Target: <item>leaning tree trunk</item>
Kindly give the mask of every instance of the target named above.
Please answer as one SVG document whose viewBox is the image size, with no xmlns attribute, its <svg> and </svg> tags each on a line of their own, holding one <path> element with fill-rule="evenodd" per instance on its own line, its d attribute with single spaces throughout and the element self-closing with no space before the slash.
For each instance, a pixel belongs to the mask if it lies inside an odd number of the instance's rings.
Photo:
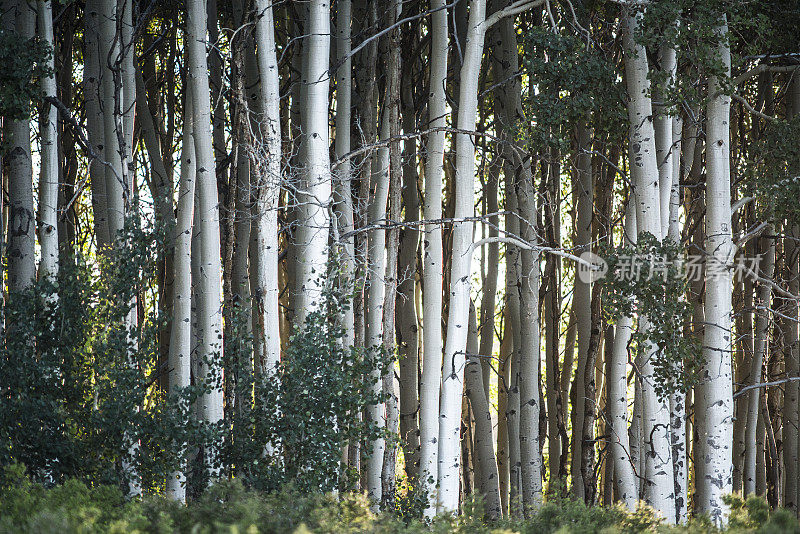
<svg viewBox="0 0 800 534">
<path fill-rule="evenodd" d="M 697 484 L 703 487 L 702 498 L 697 503 L 697 511 L 708 514 L 715 524 L 724 525 L 727 521 L 727 507 L 721 498 L 732 491 L 733 402 L 732 395 L 732 346 L 731 323 L 732 264 L 735 251 L 731 235 L 730 152 L 730 132 L 729 127 L 730 97 L 722 93 L 722 81 L 714 76 L 708 80 L 710 100 L 707 105 L 706 200 L 706 252 L 708 256 L 706 270 L 704 356 L 705 364 L 702 375 L 703 384 L 700 397 L 696 402 L 695 413 L 705 414 L 702 433 L 695 456 L 696 461 L 704 465 L 704 476 Z M 727 23 L 724 15 L 715 31 L 720 42 L 716 51 L 728 75 L 730 71 L 730 50 L 727 44 Z"/>
<path fill-rule="evenodd" d="M 440 386 L 442 377 L 442 338 L 443 262 L 442 229 L 438 221 L 442 216 L 443 157 L 444 153 L 446 117 L 447 112 L 445 86 L 447 73 L 448 33 L 447 11 L 445 0 L 431 0 L 431 7 L 436 11 L 432 13 L 429 94 L 429 127 L 432 131 L 428 135 L 426 144 L 427 154 L 425 165 L 424 219 L 429 223 L 425 225 L 423 259 L 423 358 L 420 391 L 420 473 L 421 487 L 427 497 L 425 516 L 429 518 L 436 514 L 437 491 L 436 487 L 438 458 Z"/>
<path fill-rule="evenodd" d="M 480 473 L 478 488 L 480 494 L 484 500 L 486 516 L 491 519 L 498 519 L 501 515 L 501 504 L 498 483 L 499 479 L 492 438 L 492 423 L 489 403 L 484 390 L 483 377 L 481 363 L 481 356 L 478 352 L 479 346 L 476 316 L 474 306 L 470 305 L 470 314 L 469 333 L 467 343 L 467 354 L 468 360 L 465 372 L 465 391 L 474 415 L 475 423 L 475 457 Z"/>
<path fill-rule="evenodd" d="M 220 370 L 213 362 L 218 361 L 222 355 L 222 309 L 220 279 L 221 273 L 219 208 L 211 127 L 210 96 L 206 50 L 206 16 L 203 0 L 190 0 L 187 5 L 187 36 L 189 89 L 192 95 L 193 130 L 195 149 L 197 204 L 194 215 L 195 227 L 199 235 L 199 250 L 193 247 L 192 258 L 197 257 L 202 275 L 194 284 L 197 300 L 197 319 L 198 339 L 197 358 L 200 363 L 200 380 L 211 388 L 200 398 L 200 410 L 203 422 L 214 426 L 223 418 L 223 395 L 221 389 L 215 385 L 218 381 Z M 213 477 L 219 475 L 219 469 L 215 467 L 219 453 L 216 444 L 210 446 L 205 455 L 209 474 Z"/>
<path fill-rule="evenodd" d="M 458 512 L 459 498 L 459 473 L 461 462 L 459 451 L 460 418 L 469 307 L 470 275 L 473 225 L 463 219 L 473 216 L 475 146 L 470 134 L 458 133 L 456 137 L 455 220 L 452 232 L 452 255 L 450 277 L 450 295 L 446 337 L 440 411 L 438 474 L 439 491 L 438 512 L 453 513 Z M 462 130 L 474 130 L 476 121 L 478 82 L 485 31 L 485 0 L 473 0 L 470 4 L 469 26 L 462 64 L 457 126 Z"/>
</svg>

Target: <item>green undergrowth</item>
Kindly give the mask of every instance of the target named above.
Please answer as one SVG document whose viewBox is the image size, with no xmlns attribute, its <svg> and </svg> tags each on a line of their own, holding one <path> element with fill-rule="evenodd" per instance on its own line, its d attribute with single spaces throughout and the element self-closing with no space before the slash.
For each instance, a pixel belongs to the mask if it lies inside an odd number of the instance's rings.
<svg viewBox="0 0 800 534">
<path fill-rule="evenodd" d="M 400 512 L 377 514 L 370 512 L 368 499 L 363 494 L 302 494 L 290 487 L 268 494 L 246 489 L 237 481 L 216 484 L 198 499 L 185 506 L 157 497 L 129 500 L 114 486 L 89 487 L 76 479 L 48 489 L 29 481 L 21 467 L 14 466 L 3 472 L 0 487 L 0 533 L 167 533 L 176 532 L 197 534 L 212 533 L 248 534 L 265 533 L 434 533 L 537 534 L 541 533 L 572 534 L 594 533 L 615 534 L 654 533 L 696 534 L 721 532 L 706 520 L 696 519 L 687 526 L 664 526 L 650 509 L 643 507 L 631 514 L 617 507 L 588 507 L 584 503 L 565 498 L 552 498 L 526 520 L 486 522 L 480 500 L 468 502 L 460 517 L 439 517 L 429 525 Z M 800 533 L 800 529 L 793 513 L 783 510 L 771 511 L 762 498 L 750 497 L 746 501 L 732 496 L 728 501 L 732 511 L 726 533 Z"/>
</svg>

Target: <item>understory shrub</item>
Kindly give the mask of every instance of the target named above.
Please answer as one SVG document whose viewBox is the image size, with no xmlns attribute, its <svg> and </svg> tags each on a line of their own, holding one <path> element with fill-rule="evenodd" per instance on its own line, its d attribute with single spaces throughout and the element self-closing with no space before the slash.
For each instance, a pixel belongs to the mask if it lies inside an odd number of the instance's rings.
<svg viewBox="0 0 800 534">
<path fill-rule="evenodd" d="M 228 480 L 215 484 L 196 500 L 185 506 L 156 495 L 128 501 L 117 486 L 90 486 L 74 479 L 50 488 L 31 481 L 21 464 L 5 468 L 0 486 L 0 533 L 72 534 L 115 533 L 182 533 L 203 534 L 334 533 L 419 534 L 423 533 L 532 534 L 636 534 L 640 533 L 679 534 L 753 533 L 757 534 L 800 533 L 800 526 L 793 513 L 785 510 L 771 511 L 763 499 L 753 496 L 746 499 L 729 495 L 727 502 L 731 509 L 729 526 L 721 531 L 704 518 L 695 519 L 686 526 L 664 526 L 649 507 L 642 506 L 633 514 L 619 507 L 588 506 L 581 501 L 563 497 L 552 497 L 534 514 L 526 520 L 504 520 L 488 524 L 484 519 L 484 510 L 480 499 L 468 499 L 460 516 L 439 517 L 430 524 L 402 517 L 395 512 L 376 514 L 370 511 L 368 498 L 363 494 L 302 492 L 293 484 L 287 484 L 279 491 L 265 493 L 246 488 L 239 480 Z"/>
</svg>

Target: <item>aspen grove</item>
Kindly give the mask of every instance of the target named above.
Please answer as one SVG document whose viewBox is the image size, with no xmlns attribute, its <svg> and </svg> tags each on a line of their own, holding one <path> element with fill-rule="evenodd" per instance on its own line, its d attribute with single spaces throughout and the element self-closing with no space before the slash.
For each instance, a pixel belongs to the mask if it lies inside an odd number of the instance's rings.
<svg viewBox="0 0 800 534">
<path fill-rule="evenodd" d="M 463 513 L 477 500 L 487 521 L 532 520 L 553 494 L 634 513 L 646 504 L 665 525 L 681 525 L 701 517 L 721 529 L 734 520 L 736 497 L 761 496 L 771 508 L 800 511 L 800 4 L 787 0 L 38 0 L 0 0 L 0 186 L 0 467 L 24 465 L 29 479 L 49 488 L 77 478 L 90 485 L 111 484 L 133 500 L 155 496 L 189 504 L 231 478 L 265 495 L 290 485 L 305 493 L 365 494 L 371 512 L 409 514 L 422 521 Z"/>
</svg>

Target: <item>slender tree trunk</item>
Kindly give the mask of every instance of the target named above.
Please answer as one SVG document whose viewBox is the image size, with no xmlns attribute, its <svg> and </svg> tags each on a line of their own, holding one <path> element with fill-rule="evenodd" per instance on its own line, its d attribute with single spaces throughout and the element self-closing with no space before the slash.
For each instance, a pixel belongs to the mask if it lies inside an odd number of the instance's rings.
<svg viewBox="0 0 800 534">
<path fill-rule="evenodd" d="M 697 503 L 699 512 L 708 514 L 714 523 L 721 525 L 727 523 L 727 507 L 722 500 L 723 495 L 732 491 L 733 401 L 732 397 L 731 326 L 732 306 L 731 302 L 732 282 L 730 267 L 733 261 L 734 249 L 731 236 L 730 152 L 729 128 L 730 97 L 720 93 L 721 81 L 712 76 L 709 80 L 710 101 L 707 106 L 707 172 L 706 251 L 708 255 L 706 275 L 704 355 L 705 365 L 702 377 L 703 383 L 700 401 L 695 408 L 696 413 L 705 413 L 703 432 L 695 459 L 705 465 L 704 478 L 697 481 L 704 487 L 703 498 Z M 730 69 L 730 51 L 727 44 L 727 23 L 723 17 L 716 30 L 720 43 L 716 53 L 729 75 Z"/>
<path fill-rule="evenodd" d="M 756 387 L 748 393 L 745 433 L 745 452 L 743 474 L 743 485 L 744 495 L 749 495 L 756 492 L 756 452 L 759 409 L 761 398 L 761 388 Z M 756 311 L 756 321 L 754 345 L 754 352 L 750 368 L 750 384 L 756 384 L 761 382 L 762 370 L 769 344 L 769 310 L 771 306 L 771 286 L 767 284 L 760 284 L 758 288 L 758 297 L 759 307 Z M 763 260 L 761 276 L 767 280 L 771 280 L 774 272 L 775 256 L 775 241 L 772 235 L 773 231 L 771 225 L 763 232 L 767 236 L 766 251 Z"/>
<path fill-rule="evenodd" d="M 513 349 L 513 343 L 506 306 L 503 333 L 500 349 L 498 368 L 497 441 L 497 458 L 501 507 L 504 517 L 509 513 L 509 491 L 510 481 L 509 458 L 509 440 L 507 416 L 508 406 L 508 385 L 510 381 L 510 372 L 511 356 Z M 508 302 L 508 295 L 505 300 Z"/>
<path fill-rule="evenodd" d="M 638 466 L 633 462 L 628 431 L 628 385 L 627 376 L 628 346 L 632 335 L 633 317 L 623 316 L 617 319 L 614 335 L 608 379 L 608 410 L 610 421 L 610 442 L 617 487 L 618 500 L 624 504 L 627 509 L 633 511 L 639 502 L 638 482 L 636 478 Z M 636 238 L 636 221 L 634 201 L 631 196 L 626 207 L 625 220 L 624 239 L 629 243 Z"/>
<path fill-rule="evenodd" d="M 467 368 L 465 372 L 465 392 L 470 402 L 475 419 L 475 456 L 480 474 L 478 487 L 486 508 L 486 515 L 491 519 L 498 519 L 501 515 L 501 506 L 498 482 L 497 464 L 495 460 L 492 436 L 492 425 L 490 407 L 484 389 L 482 371 L 480 363 L 478 336 L 474 306 L 470 307 L 470 327 L 467 350 L 468 356 Z"/>
<path fill-rule="evenodd" d="M 172 396 L 179 395 L 182 389 L 190 386 L 192 334 L 191 320 L 192 256 L 192 241 L 196 172 L 192 131 L 192 103 L 191 92 L 187 90 L 184 104 L 183 149 L 181 156 L 181 171 L 178 195 L 177 220 L 174 232 L 174 271 L 173 302 L 172 306 L 173 324 L 170 335 L 169 368 L 169 391 Z M 170 475 L 167 481 L 166 494 L 171 499 L 186 502 L 186 458 L 182 459 L 182 468 Z M 187 444 L 180 444 L 185 448 Z"/>
<path fill-rule="evenodd" d="M 5 138 L 10 140 L 7 154 L 9 206 L 7 248 L 6 252 L 8 260 L 8 291 L 13 292 L 24 290 L 34 282 L 36 277 L 34 244 L 36 223 L 33 201 L 32 170 L 30 132 L 30 119 L 5 121 L 6 134 Z M 36 13 L 25 0 L 17 0 L 12 11 L 4 16 L 16 18 L 12 29 L 19 40 L 28 40 L 34 37 Z"/>
<path fill-rule="evenodd" d="M 385 223 L 389 184 L 389 146 L 382 146 L 374 159 L 370 186 L 371 190 L 368 220 L 370 228 L 368 238 L 368 275 L 366 317 L 366 348 L 376 350 L 383 347 L 383 312 L 385 300 L 385 285 L 384 285 L 386 254 L 385 246 L 386 232 L 381 226 Z M 368 465 L 367 492 L 376 510 L 381 500 L 381 478 L 385 441 L 382 437 L 371 442 Z M 367 406 L 369 420 L 374 424 L 384 428 L 385 422 L 385 403 Z M 389 137 L 389 129 L 388 108 L 384 107 L 382 115 L 380 139 L 385 142 Z M 377 368 L 372 372 L 376 393 L 380 393 L 382 388 L 382 376 Z"/>
<path fill-rule="evenodd" d="M 417 280 L 417 256 L 420 232 L 414 224 L 419 220 L 420 201 L 418 191 L 417 152 L 416 139 L 410 138 L 405 141 L 403 155 L 403 179 L 402 202 L 404 209 L 404 219 L 409 225 L 401 230 L 398 257 L 398 293 L 396 320 L 399 366 L 400 435 L 405 463 L 406 476 L 416 484 L 419 472 L 419 449 L 420 445 L 419 426 L 419 344 L 418 321 L 416 306 Z M 404 132 L 413 132 L 416 127 L 416 117 L 414 97 L 412 51 L 407 51 L 403 58 L 402 99 L 402 119 Z M 410 50 L 409 43 L 404 43 L 403 50 Z"/>
<path fill-rule="evenodd" d="M 453 223 L 453 241 L 450 277 L 450 296 L 443 372 L 440 414 L 438 473 L 439 493 L 438 512 L 453 513 L 458 511 L 458 487 L 460 460 L 458 447 L 459 433 L 459 415 L 462 395 L 469 306 L 470 273 L 472 250 L 472 224 L 466 221 Z M 469 28 L 462 67 L 457 125 L 462 131 L 475 129 L 476 119 L 478 82 L 485 30 L 485 0 L 473 0 L 470 4 Z M 475 148 L 472 138 L 468 134 L 458 133 L 456 138 L 455 219 L 460 220 L 473 215 Z"/>
<path fill-rule="evenodd" d="M 257 49 L 257 61 L 260 84 L 258 103 L 261 113 L 261 141 L 260 150 L 254 151 L 253 166 L 256 178 L 254 211 L 255 255 L 251 260 L 255 265 L 254 313 L 257 326 L 255 330 L 255 371 L 273 372 L 280 360 L 280 329 L 278 267 L 279 244 L 278 239 L 278 207 L 282 174 L 279 76 L 275 44 L 273 7 L 268 0 L 256 0 L 257 19 L 255 33 Z"/>
<path fill-rule="evenodd" d="M 396 28 L 389 33 L 388 40 L 389 55 L 387 63 L 387 84 L 384 102 L 388 112 L 389 130 L 389 173 L 388 206 L 385 217 L 389 221 L 399 221 L 401 214 L 401 194 L 403 174 L 400 134 L 400 29 Z M 399 227 L 392 227 L 386 231 L 386 265 L 384 277 L 383 332 L 383 347 L 386 354 L 395 354 L 395 307 L 397 292 L 399 233 Z M 383 389 L 386 400 L 386 423 L 388 432 L 396 436 L 399 429 L 399 413 L 397 385 L 393 366 L 382 375 Z M 395 470 L 397 451 L 396 441 L 391 440 L 386 443 L 381 479 L 382 489 L 381 498 L 383 503 L 387 505 L 393 503 L 395 496 Z M 400 0 L 390 0 L 389 5 L 388 25 L 393 25 L 398 18 L 402 7 Z"/>
<path fill-rule="evenodd" d="M 592 436 L 584 436 L 584 419 L 587 403 L 593 403 L 595 399 L 588 399 L 585 394 L 587 377 L 586 372 L 589 355 L 592 324 L 591 309 L 591 285 L 576 277 L 573 298 L 573 307 L 576 317 L 578 346 L 577 365 L 573 387 L 575 391 L 575 403 L 573 407 L 573 450 L 571 468 L 573 492 L 578 499 L 587 498 L 582 465 L 585 447 L 593 447 Z M 588 124 L 582 121 L 578 124 L 576 132 L 577 142 L 577 153 L 575 157 L 575 171 L 573 187 L 573 198 L 577 208 L 575 243 L 578 252 L 582 253 L 591 250 L 593 199 L 593 182 L 591 156 L 592 133 Z"/>
<path fill-rule="evenodd" d="M 443 254 L 441 225 L 434 222 L 425 225 L 423 259 L 423 360 L 420 393 L 420 475 L 423 489 L 429 497 L 424 515 L 431 518 L 436 512 L 437 493 L 436 484 L 438 469 L 439 409 L 442 374 L 442 302 Z M 429 129 L 445 128 L 447 110 L 445 88 L 447 72 L 448 32 L 447 11 L 444 0 L 431 0 L 432 13 L 429 94 Z M 436 221 L 442 218 L 443 161 L 445 138 L 445 131 L 435 130 L 428 134 L 426 145 L 424 218 L 428 221 Z"/>
<path fill-rule="evenodd" d="M 190 0 L 187 5 L 187 37 L 189 86 L 192 96 L 193 132 L 195 148 L 197 203 L 195 211 L 195 227 L 199 234 L 199 249 L 192 248 L 192 256 L 197 256 L 202 274 L 195 284 L 197 300 L 198 330 L 199 341 L 198 356 L 200 363 L 200 379 L 211 388 L 200 399 L 202 420 L 208 424 L 217 424 L 223 417 L 223 391 L 214 385 L 218 380 L 219 367 L 211 362 L 220 361 L 222 348 L 221 275 L 219 209 L 211 126 L 210 94 L 206 50 L 206 14 L 202 0 Z M 219 471 L 215 466 L 218 456 L 217 445 L 212 445 L 205 455 L 208 471 L 212 478 L 218 475 Z"/>
<path fill-rule="evenodd" d="M 297 249 L 298 271 L 296 278 L 295 303 L 295 317 L 298 325 L 302 325 L 307 314 L 321 305 L 322 277 L 326 271 L 328 256 L 328 238 L 330 223 L 328 210 L 332 194 L 329 152 L 328 108 L 330 27 L 330 6 L 327 0 L 311 0 L 308 5 L 307 25 L 304 29 L 309 36 L 305 38 L 302 80 L 304 87 L 304 105 L 302 111 L 302 132 L 300 165 L 303 177 L 298 209 Z"/>
<path fill-rule="evenodd" d="M 561 287 L 560 256 L 552 254 L 546 256 L 545 273 L 547 288 L 544 300 L 545 328 L 546 387 L 547 395 L 549 479 L 550 483 L 565 476 L 561 471 L 561 457 L 562 447 L 566 439 L 566 426 L 564 420 L 564 412 L 566 408 L 562 403 L 560 392 L 562 379 L 560 368 Z M 560 210 L 561 194 L 559 154 L 557 150 L 551 150 L 548 166 L 548 196 L 545 206 L 546 228 L 548 246 L 559 248 L 561 243 L 561 215 Z"/>
<path fill-rule="evenodd" d="M 336 73 L 336 104 L 334 149 L 338 162 L 335 174 L 334 191 L 336 222 L 339 234 L 349 236 L 341 239 L 340 250 L 338 257 L 342 277 L 348 289 L 354 282 L 355 237 L 351 233 L 354 229 L 354 211 L 352 187 L 353 171 L 350 158 L 343 157 L 351 151 L 352 67 L 351 50 L 351 22 L 352 0 L 339 0 L 337 4 L 336 23 L 336 52 L 338 69 Z M 345 335 L 344 343 L 346 347 L 355 346 L 355 319 L 354 308 L 351 304 L 341 311 L 341 319 Z"/>
<path fill-rule="evenodd" d="M 87 134 L 89 143 L 96 154 L 103 155 L 105 142 L 104 137 L 103 109 L 100 78 L 102 59 L 99 30 L 101 17 L 101 0 L 87 0 L 84 10 L 85 16 L 84 45 L 84 94 L 87 124 Z M 99 252 L 105 250 L 110 244 L 110 236 L 108 223 L 106 183 L 105 178 L 106 169 L 103 161 L 93 157 L 89 163 L 89 171 L 91 186 L 92 208 L 96 248 Z"/>
<path fill-rule="evenodd" d="M 41 130 L 41 157 L 39 187 L 38 228 L 40 251 L 39 278 L 56 277 L 58 273 L 58 265 L 59 253 L 58 248 L 57 213 L 59 178 L 58 155 L 57 109 L 53 105 L 45 104 Z M 52 48 L 54 47 L 53 31 L 52 0 L 38 0 L 39 32 L 40 38 Z M 43 95 L 55 98 L 57 94 L 55 72 L 41 79 Z M 54 69 L 54 59 L 52 55 L 47 60 L 49 69 Z"/>
</svg>

